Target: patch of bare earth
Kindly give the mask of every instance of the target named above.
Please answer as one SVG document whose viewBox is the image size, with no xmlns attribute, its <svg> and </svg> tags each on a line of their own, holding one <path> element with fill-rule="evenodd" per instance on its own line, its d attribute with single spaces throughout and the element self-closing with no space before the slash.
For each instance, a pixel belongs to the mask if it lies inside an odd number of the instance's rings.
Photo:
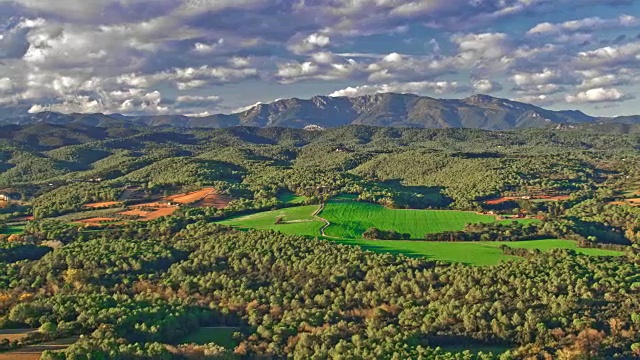
<svg viewBox="0 0 640 360">
<path fill-rule="evenodd" d="M 182 204 L 189 204 L 197 202 L 203 199 L 215 191 L 215 188 L 205 188 L 198 191 L 187 193 L 173 195 L 166 198 L 169 202 L 170 201 Z"/>
<path fill-rule="evenodd" d="M 215 193 L 208 195 L 203 199 L 199 202 L 195 204 L 198 207 L 213 207 L 217 209 L 223 209 L 227 208 L 230 202 L 235 199 L 231 196 L 220 194 Z"/>
<path fill-rule="evenodd" d="M 120 204 L 120 202 L 114 201 L 110 201 L 108 202 L 103 202 L 91 203 L 83 205 L 85 207 L 97 209 L 102 208 L 106 208 L 111 207 L 115 205 Z"/>
</svg>

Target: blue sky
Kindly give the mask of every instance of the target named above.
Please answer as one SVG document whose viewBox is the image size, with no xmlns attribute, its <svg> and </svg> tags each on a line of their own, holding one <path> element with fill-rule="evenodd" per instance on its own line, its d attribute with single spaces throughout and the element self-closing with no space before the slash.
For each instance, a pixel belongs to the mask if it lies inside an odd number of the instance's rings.
<svg viewBox="0 0 640 360">
<path fill-rule="evenodd" d="M 94 112 L 137 114 L 182 114 L 201 115 L 236 111 L 252 104 L 290 97 L 308 98 L 316 95 L 353 96 L 383 92 L 403 92 L 443 98 L 459 98 L 481 93 L 522 101 L 554 109 L 579 109 L 594 115 L 608 116 L 640 113 L 635 106 L 640 85 L 640 0 L 173 0 L 0 0 L 0 106 L 27 105 L 31 111 Z"/>
</svg>

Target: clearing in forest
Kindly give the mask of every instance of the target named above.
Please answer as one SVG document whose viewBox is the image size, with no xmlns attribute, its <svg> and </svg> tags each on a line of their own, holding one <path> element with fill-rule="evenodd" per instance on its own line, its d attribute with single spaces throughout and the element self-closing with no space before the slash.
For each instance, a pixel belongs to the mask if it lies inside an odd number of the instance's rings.
<svg viewBox="0 0 640 360">
<path fill-rule="evenodd" d="M 180 343 L 183 344 L 193 344 L 202 345 L 210 343 L 214 343 L 227 349 L 234 349 L 237 345 L 237 341 L 233 337 L 233 333 L 240 331 L 240 328 L 236 327 L 204 327 L 199 329 L 195 332 L 185 337 Z"/>
<path fill-rule="evenodd" d="M 448 210 L 397 210 L 389 209 L 377 204 L 358 202 L 329 201 L 319 216 L 327 220 L 332 224 L 324 232 L 329 237 L 356 239 L 361 238 L 363 233 L 369 228 L 374 227 L 383 230 L 394 230 L 401 233 L 410 233 L 412 239 L 423 239 L 426 234 L 450 231 L 458 231 L 463 230 L 465 225 L 471 223 L 492 223 L 497 221 L 495 216 L 479 214 L 472 212 Z M 533 222 L 538 221 L 531 219 L 520 219 L 516 220 L 504 220 L 499 222 L 519 221 L 524 222 Z"/>
<path fill-rule="evenodd" d="M 104 202 L 90 203 L 83 205 L 84 207 L 97 209 L 102 208 L 106 208 L 114 206 L 120 204 L 120 202 L 116 201 L 107 201 L 109 202 Z"/>
</svg>

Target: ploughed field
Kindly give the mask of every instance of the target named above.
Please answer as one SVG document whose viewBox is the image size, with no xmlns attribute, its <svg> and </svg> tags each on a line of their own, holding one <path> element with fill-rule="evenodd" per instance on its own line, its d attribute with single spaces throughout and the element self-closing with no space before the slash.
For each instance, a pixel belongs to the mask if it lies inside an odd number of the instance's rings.
<svg viewBox="0 0 640 360">
<path fill-rule="evenodd" d="M 500 248 L 501 244 L 516 248 L 538 249 L 545 252 L 554 249 L 571 249 L 586 255 L 599 256 L 613 256 L 622 254 L 615 251 L 577 248 L 576 241 L 554 239 L 513 242 L 441 242 L 382 240 L 367 240 L 362 238 L 363 232 L 370 227 L 412 234 L 413 239 L 419 240 L 429 233 L 462 230 L 467 223 L 493 222 L 500 221 L 494 216 L 486 215 L 469 212 L 445 210 L 392 210 L 379 205 L 352 201 L 329 201 L 318 215 L 313 215 L 319 209 L 319 205 L 301 206 L 252 214 L 221 221 L 220 224 L 231 226 L 241 229 L 251 229 L 274 230 L 288 234 L 321 237 L 321 230 L 325 225 L 324 219 L 330 222 L 330 226 L 325 228 L 326 239 L 349 245 L 357 245 L 369 250 L 379 252 L 401 253 L 410 256 L 426 257 L 432 260 L 459 262 L 471 265 L 493 265 L 502 260 L 517 259 L 517 257 L 504 255 Z M 534 219 L 519 219 L 518 221 L 538 221 Z M 514 220 L 499 220 L 505 222 Z"/>
<path fill-rule="evenodd" d="M 229 196 L 223 194 L 219 194 L 217 190 L 213 188 L 204 188 L 193 192 L 182 193 L 164 197 L 153 201 L 126 206 L 120 201 L 105 202 L 85 204 L 85 208 L 94 210 L 70 214 L 56 218 L 59 220 L 94 226 L 116 223 L 129 220 L 148 221 L 163 217 L 172 215 L 178 210 L 179 206 L 206 207 L 214 207 L 220 209 L 226 208 L 233 199 Z M 131 189 L 125 189 L 125 192 L 131 192 Z"/>
</svg>

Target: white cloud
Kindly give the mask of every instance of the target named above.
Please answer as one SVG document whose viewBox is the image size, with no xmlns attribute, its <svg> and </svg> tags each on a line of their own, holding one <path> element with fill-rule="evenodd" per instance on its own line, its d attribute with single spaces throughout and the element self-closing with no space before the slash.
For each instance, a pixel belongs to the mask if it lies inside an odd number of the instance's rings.
<svg viewBox="0 0 640 360">
<path fill-rule="evenodd" d="M 13 83 L 11 79 L 7 77 L 3 78 L 0 78 L 0 92 L 7 92 L 13 89 Z"/>
<path fill-rule="evenodd" d="M 550 105 L 556 102 L 556 100 L 544 94 L 540 94 L 542 95 L 525 95 L 514 98 L 513 100 L 525 103 L 540 105 Z"/>
<path fill-rule="evenodd" d="M 593 17 L 553 24 L 553 23 L 546 22 L 538 24 L 529 30 L 527 34 L 531 35 L 550 34 L 565 32 L 574 32 L 586 30 L 591 31 L 604 28 L 627 27 L 634 27 L 640 25 L 640 21 L 636 17 L 624 14 L 615 19 L 604 19 L 597 17 Z"/>
<path fill-rule="evenodd" d="M 589 51 L 579 52 L 577 58 L 577 65 L 587 68 L 592 68 L 598 66 L 614 66 L 624 64 L 628 62 L 632 62 L 637 63 L 640 59 L 640 41 L 636 41 L 620 45 L 612 46 L 608 46 Z"/>
<path fill-rule="evenodd" d="M 629 98 L 621 91 L 615 88 L 595 88 L 586 91 L 580 92 L 574 95 L 566 95 L 565 99 L 567 103 L 587 103 L 610 102 L 621 101 Z"/>
<path fill-rule="evenodd" d="M 542 72 L 538 73 L 526 73 L 524 72 L 515 74 L 512 78 L 516 85 L 520 86 L 537 85 L 541 85 L 548 84 L 561 79 L 562 77 L 560 71 L 547 68 L 544 68 Z"/>
<path fill-rule="evenodd" d="M 501 84 L 497 82 L 486 79 L 480 79 L 473 82 L 473 87 L 475 91 L 482 93 L 489 93 L 497 91 L 500 91 L 502 88 Z"/>
<path fill-rule="evenodd" d="M 294 53 L 299 54 L 303 54 L 322 48 L 327 47 L 331 42 L 330 37 L 324 34 L 314 33 L 302 39 L 299 39 L 299 36 L 294 36 L 290 41 L 291 44 L 287 48 Z"/>
<path fill-rule="evenodd" d="M 224 39 L 222 38 L 215 43 L 211 44 L 208 44 L 199 42 L 195 43 L 194 46 L 193 51 L 203 54 L 209 54 L 214 52 L 218 49 L 224 45 Z"/>
<path fill-rule="evenodd" d="M 458 86 L 457 82 L 438 81 L 436 82 L 422 81 L 420 82 L 396 83 L 373 85 L 366 85 L 354 87 L 349 87 L 335 91 L 328 96 L 334 97 L 351 97 L 381 93 L 411 93 L 420 94 L 433 92 L 439 94 L 455 92 L 457 90 Z"/>
</svg>

